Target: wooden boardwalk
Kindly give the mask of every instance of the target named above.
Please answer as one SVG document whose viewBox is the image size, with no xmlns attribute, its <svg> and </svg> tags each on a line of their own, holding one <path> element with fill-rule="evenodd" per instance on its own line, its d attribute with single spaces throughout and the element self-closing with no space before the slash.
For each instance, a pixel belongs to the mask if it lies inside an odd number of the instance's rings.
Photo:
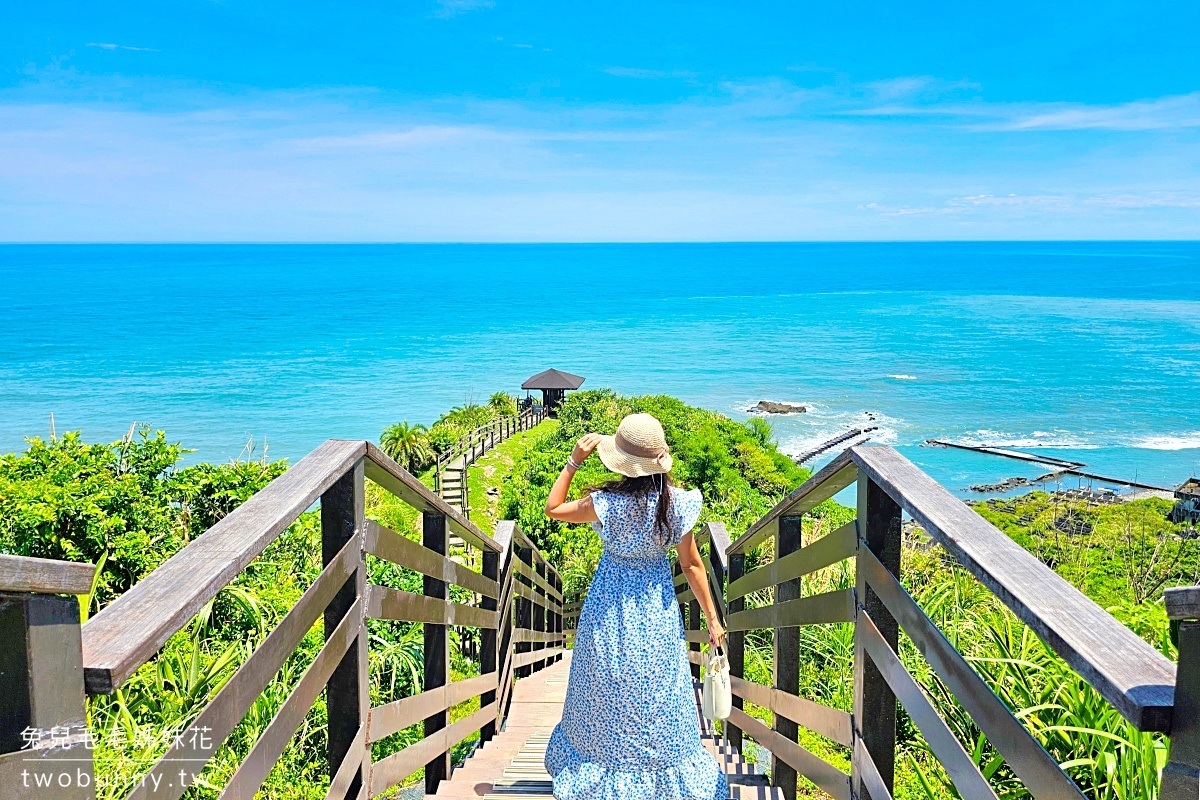
<svg viewBox="0 0 1200 800">
<path fill-rule="evenodd" d="M 571 654 L 569 650 L 560 662 L 517 682 L 514 688 L 513 703 L 504 729 L 477 751 L 427 798 L 450 798 L 454 800 L 544 800 L 552 795 L 551 780 L 542 763 L 550 733 L 561 718 L 567 688 Z M 723 766 L 729 778 L 733 798 L 782 800 L 781 790 L 768 786 L 767 777 L 755 773 L 754 768 L 712 732 L 710 724 L 701 718 L 703 744 Z"/>
</svg>

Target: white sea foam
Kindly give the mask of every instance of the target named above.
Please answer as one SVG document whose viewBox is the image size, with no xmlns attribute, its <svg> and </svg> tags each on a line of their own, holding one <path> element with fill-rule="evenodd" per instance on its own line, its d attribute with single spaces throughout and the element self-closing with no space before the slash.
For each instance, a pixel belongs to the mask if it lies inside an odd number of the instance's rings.
<svg viewBox="0 0 1200 800">
<path fill-rule="evenodd" d="M 848 411 L 834 410 L 819 404 L 807 403 L 808 414 L 787 418 L 791 421 L 786 431 L 780 431 L 780 448 L 782 452 L 795 456 L 809 451 L 837 436 L 853 429 L 879 428 L 869 434 L 872 444 L 896 444 L 900 438 L 900 433 L 906 426 L 904 421 L 878 412 L 866 411 Z M 848 441 L 837 448 L 845 447 L 853 442 Z"/>
<path fill-rule="evenodd" d="M 1166 451 L 1173 451 L 1189 449 L 1200 449 L 1200 431 L 1188 434 L 1146 437 L 1132 442 L 1132 446 L 1137 448 Z"/>
<path fill-rule="evenodd" d="M 916 376 L 905 374 L 893 374 L 886 376 L 892 379 L 899 380 L 907 380 L 905 381 L 917 380 Z"/>
<path fill-rule="evenodd" d="M 1051 431 L 1034 431 L 1029 434 L 1016 434 L 985 429 L 981 429 L 954 439 L 955 443 L 983 447 L 1008 448 L 1054 448 L 1077 449 L 1096 449 L 1101 445 L 1068 431 L 1059 430 Z"/>
</svg>

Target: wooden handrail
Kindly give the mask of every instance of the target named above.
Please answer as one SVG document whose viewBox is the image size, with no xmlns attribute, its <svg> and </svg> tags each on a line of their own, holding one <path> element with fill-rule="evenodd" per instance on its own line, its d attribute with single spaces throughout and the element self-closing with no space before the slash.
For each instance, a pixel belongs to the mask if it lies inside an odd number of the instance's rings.
<svg viewBox="0 0 1200 800">
<path fill-rule="evenodd" d="M 727 555 L 741 554 L 777 532 L 778 521 L 781 516 L 803 514 L 853 483 L 856 476 L 856 469 L 848 450 L 838 456 L 778 503 L 727 548 Z"/>
<path fill-rule="evenodd" d="M 329 440 L 177 553 L 89 621 L 83 631 L 85 673 L 89 693 L 111 693 L 152 656 L 208 602 L 357 462 L 363 459 L 366 476 L 422 512 L 444 515 L 449 525 L 471 543 L 495 553 L 500 546 L 372 443 L 358 440 Z"/>
<path fill-rule="evenodd" d="M 93 564 L 61 561 L 49 559 L 0 554 L 0 592 L 9 592 L 86 595 L 91 591 L 95 570 Z"/>
<path fill-rule="evenodd" d="M 94 694 L 110 694 L 151 657 L 207 603 L 367 452 L 366 441 L 327 441 L 133 586 L 89 621 L 83 630 L 83 653 L 87 690 Z"/>
<path fill-rule="evenodd" d="M 90 565 L 0 556 L 0 591 L 23 591 L 41 618 L 53 618 L 61 633 L 40 633 L 28 667 L 37 677 L 37 695 L 65 694 L 64 704 L 38 702 L 36 721 L 70 722 L 72 692 L 77 695 L 80 719 L 85 685 L 94 693 L 115 690 L 294 521 L 320 499 L 323 571 L 198 714 L 192 729 L 203 728 L 204 737 L 181 735 L 169 751 L 140 781 L 131 776 L 129 800 L 181 797 L 188 785 L 167 779 L 186 757 L 195 776 L 241 720 L 323 614 L 325 643 L 222 791 L 222 797 L 252 799 L 322 691 L 327 698 L 330 786 L 325 800 L 376 797 L 424 766 L 428 794 L 449 774 L 449 750 L 476 730 L 486 741 L 507 715 L 514 680 L 561 659 L 567 640 L 563 627 L 561 577 L 529 537 L 510 521 L 497 526 L 497 538 L 486 535 L 370 442 L 329 440 L 172 557 L 81 628 L 74 599 L 41 595 L 89 591 L 94 570 Z M 371 710 L 367 690 L 368 617 L 423 623 L 425 667 L 423 691 Z M 367 477 L 423 513 L 421 544 L 366 518 Z M 451 627 L 477 627 L 481 637 L 480 676 L 450 683 L 447 638 Z M 425 575 L 421 594 L 367 583 L 367 554 Z M 424 719 L 425 739 L 373 763 L 370 744 Z M 482 573 L 448 557 L 450 528 L 483 551 Z M 23 764 L 0 753 L 0 794 L 7 795 Z M 478 696 L 481 709 L 450 725 L 450 707 Z M 462 586 L 479 600 L 476 605 L 450 598 L 449 585 Z M 60 756 L 92 768 L 90 754 L 69 749 Z M 76 668 L 70 669 L 69 639 L 76 636 Z M 39 751 L 40 770 L 52 763 Z M 3 729 L 7 747 L 14 731 Z M 50 652 L 62 665 L 49 665 Z"/>
<path fill-rule="evenodd" d="M 794 769 L 837 797 L 868 792 L 874 800 L 891 797 L 894 762 L 896 704 L 903 705 L 962 795 L 994 799 L 994 792 L 898 657 L 898 630 L 907 632 L 941 680 L 1002 755 L 1008 765 L 1036 797 L 1083 798 L 1082 792 L 909 596 L 900 583 L 901 514 L 905 512 L 1140 731 L 1173 732 L 1171 762 L 1163 781 L 1163 800 L 1195 796 L 1200 758 L 1200 725 L 1191 719 L 1172 725 L 1176 701 L 1200 708 L 1200 681 L 1178 679 L 1173 663 L 893 449 L 873 446 L 849 448 L 782 500 L 726 549 L 729 651 L 736 708 L 726 727 L 730 741 L 739 747 L 743 730 L 769 747 L 781 763 L 773 782 L 794 798 Z M 856 626 L 855 715 L 814 704 L 781 687 L 759 687 L 742 679 L 743 630 L 775 628 L 776 681 L 797 668 L 795 626 L 849 622 Z M 801 547 L 800 515 L 858 481 L 858 519 Z M 852 746 L 852 773 L 847 777 L 797 744 L 796 723 Z M 799 578 L 851 558 L 857 560 L 858 587 L 800 597 Z M 694 597 L 685 581 L 676 579 L 676 594 L 686 613 L 691 662 L 702 662 L 694 648 L 706 638 L 697 624 Z M 1200 586 L 1167 591 L 1168 610 L 1174 618 L 1200 618 Z M 775 560 L 745 574 L 745 554 L 770 536 L 778 537 Z M 776 716 L 773 730 L 739 710 L 741 698 L 774 709 Z M 774 604 L 744 611 L 746 596 L 775 586 Z M 1200 662 L 1200 623 L 1184 622 L 1190 640 L 1194 662 Z M 844 726 L 852 723 L 857 734 L 849 738 Z"/>
<path fill-rule="evenodd" d="M 418 510 L 445 516 L 449 526 L 465 540 L 486 551 L 498 552 L 502 549 L 499 544 L 398 464 L 376 445 L 366 441 L 366 455 L 365 470 L 367 478 L 380 485 Z"/>
<path fill-rule="evenodd" d="M 459 437 L 456 442 L 436 459 L 435 468 L 439 470 L 445 465 L 464 453 L 467 448 L 477 442 L 475 437 L 481 437 L 506 421 L 512 420 L 519 424 L 540 414 L 537 410 L 531 408 L 520 411 L 516 414 L 498 418 L 475 428 Z"/>
<path fill-rule="evenodd" d="M 1140 731 L 1170 731 L 1175 675 L 1175 665 L 1122 623 L 890 447 L 869 446 L 850 449 L 854 463 L 893 498 L 923 529 L 999 599 Z"/>
</svg>

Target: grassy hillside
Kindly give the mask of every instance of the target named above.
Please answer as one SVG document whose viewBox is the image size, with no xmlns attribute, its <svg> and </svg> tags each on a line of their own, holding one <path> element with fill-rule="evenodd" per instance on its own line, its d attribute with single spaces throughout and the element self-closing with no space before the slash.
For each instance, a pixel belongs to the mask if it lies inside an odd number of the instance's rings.
<svg viewBox="0 0 1200 800">
<path fill-rule="evenodd" d="M 228 464 L 179 467 L 184 448 L 145 428 L 118 442 L 89 445 L 77 434 L 31 442 L 25 452 L 0 457 L 0 552 L 99 562 L 100 577 L 82 612 L 94 613 L 284 470 L 286 462 L 251 459 Z M 626 397 L 602 389 L 572 394 L 557 419 L 513 437 L 472 465 L 468 480 L 473 521 L 487 531 L 501 518 L 516 519 L 560 568 L 569 591 L 585 588 L 601 552 L 591 527 L 549 521 L 542 511 L 549 489 L 576 440 L 586 432 L 612 433 L 624 414 L 646 410 L 661 419 L 676 460 L 675 481 L 703 490 L 703 520 L 722 520 L 735 538 L 808 475 L 775 447 L 765 421 L 738 422 L 665 396 Z M 904 585 L 1007 704 L 1019 713 L 1049 752 L 1070 770 L 1090 798 L 1155 798 L 1166 739 L 1134 731 L 979 584 L 912 529 L 906 531 L 903 563 Z M 163 753 L 169 743 L 163 731 L 187 724 L 283 616 L 320 571 L 319 520 L 306 513 L 115 695 L 89 701 L 90 722 L 100 741 L 96 754 L 102 800 L 125 797 L 127 786 Z M 1175 656 L 1160 599 L 1163 586 L 1198 582 L 1200 543 L 1166 518 L 1171 503 L 1154 499 L 1103 507 L 1053 494 L 1033 493 L 1024 497 L 973 504 L 981 514 L 1100 603 L 1160 651 Z M 316 626 L 187 796 L 214 799 L 312 659 L 324 636 Z M 850 711 L 853 626 L 827 625 L 802 628 L 801 695 Z M 373 705 L 411 694 L 421 685 L 420 625 L 371 621 L 371 692 Z M 1029 796 L 906 638 L 901 638 L 901 656 L 1004 799 Z M 321 699 L 263 788 L 265 798 L 322 798 L 325 706 Z M 901 715 L 897 798 L 955 797 L 912 722 Z M 453 424 L 464 428 L 503 411 L 504 396 L 486 406 L 468 406 L 449 412 L 432 438 L 413 425 L 388 429 L 396 453 L 422 466 Z M 417 512 L 368 484 L 368 515 L 404 535 L 419 538 Z M 768 685 L 772 676 L 772 631 L 747 635 L 747 678 Z M 854 511 L 827 501 L 804 518 L 806 543 L 852 518 Z M 804 595 L 854 585 L 853 564 L 841 564 L 804 578 Z M 370 558 L 371 581 L 419 592 L 419 575 Z M 802 731 L 805 747 L 845 767 L 849 755 L 834 743 Z M 460 629 L 451 630 L 454 677 L 477 674 L 478 664 L 460 655 Z M 574 491 L 612 478 L 595 457 L 579 472 Z M 421 737 L 418 725 L 375 746 L 379 758 Z M 773 557 L 770 541 L 746 555 L 748 569 Z M 774 601 L 771 590 L 748 596 L 751 608 Z M 769 722 L 770 711 L 750 706 L 747 711 Z M 469 702 L 451 712 L 456 719 L 474 710 Z"/>
<path fill-rule="evenodd" d="M 1164 737 L 1135 731 L 982 586 L 913 528 L 905 535 L 903 569 L 906 588 L 994 689 L 1092 798 L 1154 798 L 1167 749 Z M 502 492 L 502 513 L 518 521 L 560 563 L 569 589 L 584 589 L 599 557 L 601 548 L 590 526 L 567 525 L 546 519 L 542 511 L 549 488 L 578 437 L 591 430 L 612 434 L 622 415 L 645 410 L 661 418 L 676 459 L 675 479 L 702 489 L 706 500 L 703 520 L 724 520 L 735 538 L 808 474 L 779 453 L 761 419 L 745 425 L 667 397 L 622 397 L 605 390 L 574 395 L 562 409 L 559 428 L 535 431 L 536 442 L 519 457 Z M 1102 507 L 1057 495 L 1036 493 L 1020 498 L 974 504 L 979 512 L 1173 659 L 1169 625 L 1160 601 L 1162 586 L 1197 582 L 1198 543 L 1166 518 L 1172 504 L 1156 499 Z M 824 625 L 802 628 L 801 695 L 850 712 L 852 708 L 853 625 Z M 1003 799 L 1030 796 L 906 637 L 901 638 L 901 656 Z M 917 730 L 902 711 L 900 715 L 897 799 L 957 797 Z M 772 631 L 764 630 L 747 634 L 746 678 L 762 684 L 772 683 Z M 853 510 L 826 501 L 803 521 L 806 544 L 853 517 Z M 801 593 L 807 595 L 855 585 L 852 561 L 805 577 Z M 850 753 L 835 743 L 802 730 L 803 746 L 846 769 Z M 578 473 L 575 492 L 611 477 L 594 458 Z M 769 540 L 747 555 L 747 570 L 774 557 Z M 774 593 L 764 590 L 747 597 L 749 608 L 772 603 Z M 747 710 L 770 724 L 770 711 L 750 705 Z M 800 779 L 805 796 L 823 796 L 810 784 Z"/>
</svg>

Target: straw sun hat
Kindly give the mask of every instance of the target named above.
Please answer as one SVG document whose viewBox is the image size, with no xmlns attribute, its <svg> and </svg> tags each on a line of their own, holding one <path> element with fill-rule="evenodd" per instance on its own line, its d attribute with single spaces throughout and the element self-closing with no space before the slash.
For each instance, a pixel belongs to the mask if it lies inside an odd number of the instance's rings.
<svg viewBox="0 0 1200 800">
<path fill-rule="evenodd" d="M 602 436 L 596 451 L 603 464 L 612 471 L 628 477 L 639 477 L 670 472 L 673 463 L 661 424 L 654 416 L 644 413 L 636 413 L 627 416 L 621 421 L 614 436 Z"/>
</svg>

